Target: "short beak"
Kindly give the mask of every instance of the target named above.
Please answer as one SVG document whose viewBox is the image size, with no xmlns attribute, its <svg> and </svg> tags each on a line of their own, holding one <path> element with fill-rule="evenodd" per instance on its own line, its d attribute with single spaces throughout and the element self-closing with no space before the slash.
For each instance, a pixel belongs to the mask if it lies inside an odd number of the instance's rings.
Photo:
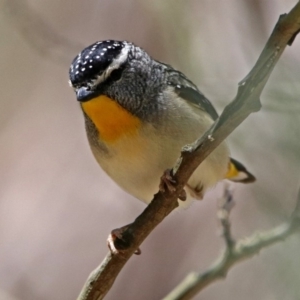
<svg viewBox="0 0 300 300">
<path fill-rule="evenodd" d="M 78 101 L 83 102 L 90 100 L 96 97 L 96 92 L 85 87 L 81 87 L 76 91 L 77 99 Z"/>
</svg>

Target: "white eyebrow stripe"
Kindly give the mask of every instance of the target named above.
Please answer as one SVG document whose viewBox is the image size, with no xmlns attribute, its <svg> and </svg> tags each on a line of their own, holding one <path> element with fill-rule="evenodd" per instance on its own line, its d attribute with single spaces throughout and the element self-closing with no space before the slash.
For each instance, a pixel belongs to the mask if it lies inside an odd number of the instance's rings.
<svg viewBox="0 0 300 300">
<path fill-rule="evenodd" d="M 99 76 L 94 80 L 92 81 L 90 86 L 93 88 L 105 80 L 106 80 L 113 70 L 117 69 L 127 60 L 130 48 L 130 45 L 125 45 L 125 46 L 121 51 L 121 53 L 116 57 L 105 71 Z"/>
</svg>

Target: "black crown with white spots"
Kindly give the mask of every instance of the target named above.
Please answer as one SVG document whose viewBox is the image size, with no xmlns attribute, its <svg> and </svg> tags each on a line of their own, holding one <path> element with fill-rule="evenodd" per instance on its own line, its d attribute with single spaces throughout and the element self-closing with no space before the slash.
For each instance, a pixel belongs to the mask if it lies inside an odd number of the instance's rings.
<svg viewBox="0 0 300 300">
<path fill-rule="evenodd" d="M 100 41 L 95 43 L 91 45 L 86 48 L 74 58 L 69 71 L 70 82 L 73 87 L 78 87 L 82 86 L 87 85 L 97 79 L 117 57 L 121 54 L 122 50 L 129 43 L 121 41 L 108 40 L 106 41 Z"/>
</svg>

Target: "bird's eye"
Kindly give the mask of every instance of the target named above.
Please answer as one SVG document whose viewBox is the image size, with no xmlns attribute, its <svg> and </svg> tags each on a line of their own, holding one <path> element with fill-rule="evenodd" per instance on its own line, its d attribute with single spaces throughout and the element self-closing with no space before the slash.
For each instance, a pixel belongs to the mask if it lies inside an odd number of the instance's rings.
<svg viewBox="0 0 300 300">
<path fill-rule="evenodd" d="M 121 67 L 112 71 L 109 77 L 109 80 L 114 81 L 118 81 L 121 77 L 124 70 L 124 67 Z"/>
</svg>

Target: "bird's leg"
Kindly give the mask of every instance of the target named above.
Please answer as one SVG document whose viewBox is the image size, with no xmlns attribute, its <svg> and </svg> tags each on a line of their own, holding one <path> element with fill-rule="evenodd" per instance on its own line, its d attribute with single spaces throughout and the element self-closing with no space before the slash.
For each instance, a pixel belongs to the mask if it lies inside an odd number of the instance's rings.
<svg viewBox="0 0 300 300">
<path fill-rule="evenodd" d="M 165 170 L 161 178 L 159 189 L 161 192 L 165 192 L 167 188 L 170 192 L 175 192 L 177 187 L 173 186 L 177 183 L 176 182 L 173 177 L 172 170 L 170 169 L 166 169 L 168 170 Z M 184 189 L 183 189 L 179 195 L 178 198 L 183 201 L 187 200 L 186 199 L 186 193 Z"/>
</svg>

